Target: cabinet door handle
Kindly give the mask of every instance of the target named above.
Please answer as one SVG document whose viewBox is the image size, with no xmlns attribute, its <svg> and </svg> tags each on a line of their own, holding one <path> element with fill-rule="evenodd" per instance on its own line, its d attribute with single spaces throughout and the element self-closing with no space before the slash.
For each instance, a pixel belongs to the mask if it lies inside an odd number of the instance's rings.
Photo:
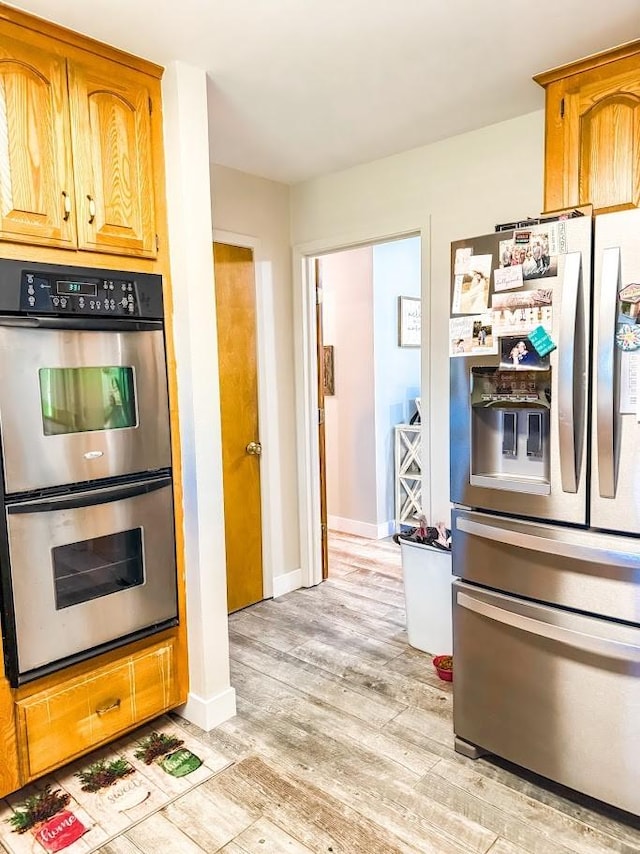
<svg viewBox="0 0 640 854">
<path fill-rule="evenodd" d="M 88 220 L 89 224 L 93 224 L 96 214 L 96 208 L 94 199 L 91 195 L 87 195 L 87 199 L 89 203 L 89 218 Z"/>
<path fill-rule="evenodd" d="M 68 221 L 70 216 L 71 210 L 71 199 L 68 193 L 63 190 L 62 192 L 64 213 L 63 217 L 64 221 Z"/>
<path fill-rule="evenodd" d="M 120 708 L 121 702 L 120 698 L 116 698 L 115 700 L 109 701 L 104 705 L 96 708 L 96 714 L 100 716 L 112 711 L 114 711 Z"/>
</svg>

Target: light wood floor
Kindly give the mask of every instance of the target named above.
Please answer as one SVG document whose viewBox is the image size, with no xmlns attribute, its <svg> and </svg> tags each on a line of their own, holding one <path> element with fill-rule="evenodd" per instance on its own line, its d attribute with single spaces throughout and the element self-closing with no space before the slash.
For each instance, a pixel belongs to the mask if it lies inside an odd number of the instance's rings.
<svg viewBox="0 0 640 854">
<path fill-rule="evenodd" d="M 453 752 L 450 686 L 436 679 L 428 656 L 409 647 L 405 633 L 399 548 L 391 542 L 374 543 L 344 534 L 331 537 L 330 580 L 314 589 L 296 591 L 279 599 L 261 603 L 230 617 L 232 676 L 238 699 L 238 716 L 206 735 L 190 724 L 186 727 L 236 764 L 104 848 L 104 854 L 190 854 L 223 851 L 229 854 L 333 852 L 337 854 L 393 854 L 400 852 L 488 852 L 492 854 L 591 854 L 640 852 L 640 825 L 609 808 L 576 796 L 503 763 L 466 760 Z"/>
</svg>

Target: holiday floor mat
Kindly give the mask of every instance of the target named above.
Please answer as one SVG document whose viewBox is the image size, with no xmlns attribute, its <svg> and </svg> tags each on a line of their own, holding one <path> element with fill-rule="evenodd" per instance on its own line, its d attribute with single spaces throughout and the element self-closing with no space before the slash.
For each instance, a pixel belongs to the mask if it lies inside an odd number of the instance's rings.
<svg viewBox="0 0 640 854">
<path fill-rule="evenodd" d="M 228 759 L 194 738 L 168 717 L 163 717 L 129 735 L 25 787 L 0 802 L 0 841 L 10 854 L 40 854 L 65 850 L 65 854 L 89 854 L 174 800 L 232 764 Z"/>
</svg>

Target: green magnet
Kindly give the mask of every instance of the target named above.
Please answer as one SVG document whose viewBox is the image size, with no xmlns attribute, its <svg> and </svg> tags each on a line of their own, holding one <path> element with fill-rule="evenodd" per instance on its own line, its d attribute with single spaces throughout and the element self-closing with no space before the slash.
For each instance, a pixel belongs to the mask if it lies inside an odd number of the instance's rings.
<svg viewBox="0 0 640 854">
<path fill-rule="evenodd" d="M 533 330 L 528 336 L 528 339 L 538 354 L 542 357 L 552 352 L 557 346 L 552 339 L 548 332 L 540 325 Z"/>
</svg>

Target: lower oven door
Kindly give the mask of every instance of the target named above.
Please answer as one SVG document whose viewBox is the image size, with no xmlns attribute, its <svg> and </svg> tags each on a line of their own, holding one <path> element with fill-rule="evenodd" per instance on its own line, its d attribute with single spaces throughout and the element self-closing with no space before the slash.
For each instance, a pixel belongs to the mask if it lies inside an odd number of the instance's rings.
<svg viewBox="0 0 640 854">
<path fill-rule="evenodd" d="M 456 580 L 453 586 L 454 614 L 454 729 L 457 736 L 551 779 L 636 814 L 640 814 L 640 695 L 640 628 L 567 611 L 474 587 Z"/>
<path fill-rule="evenodd" d="M 5 579 L 5 594 L 12 595 L 13 607 L 9 612 L 9 653 L 12 684 L 17 684 L 177 622 L 177 590 L 171 477 L 164 477 L 6 506 L 11 577 Z"/>
</svg>

